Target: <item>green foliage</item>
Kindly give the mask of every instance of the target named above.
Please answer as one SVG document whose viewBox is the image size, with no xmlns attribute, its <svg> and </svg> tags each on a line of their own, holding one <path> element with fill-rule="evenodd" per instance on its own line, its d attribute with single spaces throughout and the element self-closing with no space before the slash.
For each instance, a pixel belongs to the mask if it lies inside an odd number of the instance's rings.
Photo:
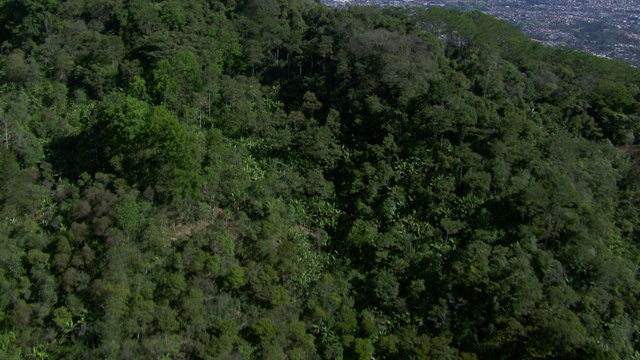
<svg viewBox="0 0 640 360">
<path fill-rule="evenodd" d="M 163 199 L 191 194 L 197 190 L 199 179 L 198 171 L 200 159 L 199 151 L 194 138 L 165 107 L 153 107 L 142 101 L 129 96 L 117 94 L 104 100 L 105 107 L 100 110 L 99 121 L 96 129 L 100 134 L 99 140 L 103 147 L 101 156 L 110 164 L 103 169 L 114 171 L 133 183 L 137 184 L 143 189 L 150 188 L 157 192 Z"/>
<path fill-rule="evenodd" d="M 0 63 L 0 358 L 118 358 L 431 359 L 634 358 L 638 355 L 639 302 L 637 229 L 640 225 L 640 190 L 637 143 L 640 71 L 565 49 L 545 48 L 527 39 L 506 23 L 477 12 L 363 7 L 332 10 L 310 1 L 91 1 L 0 1 L 0 37 L 4 43 Z"/>
</svg>

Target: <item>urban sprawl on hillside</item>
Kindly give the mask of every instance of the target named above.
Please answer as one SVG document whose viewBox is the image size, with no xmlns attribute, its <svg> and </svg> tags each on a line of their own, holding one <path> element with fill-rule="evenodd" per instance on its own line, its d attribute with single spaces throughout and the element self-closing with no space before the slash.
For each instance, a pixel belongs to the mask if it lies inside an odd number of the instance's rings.
<svg viewBox="0 0 640 360">
<path fill-rule="evenodd" d="M 591 1 L 565 0 L 561 1 L 547 0 L 441 0 L 432 1 L 422 0 L 323 0 L 326 5 L 343 7 L 355 5 L 406 6 L 442 7 L 466 10 L 479 10 L 510 22 L 530 37 L 551 46 L 567 46 L 599 56 L 620 60 L 635 66 L 640 66 L 640 2 L 629 0 L 595 0 Z"/>
</svg>

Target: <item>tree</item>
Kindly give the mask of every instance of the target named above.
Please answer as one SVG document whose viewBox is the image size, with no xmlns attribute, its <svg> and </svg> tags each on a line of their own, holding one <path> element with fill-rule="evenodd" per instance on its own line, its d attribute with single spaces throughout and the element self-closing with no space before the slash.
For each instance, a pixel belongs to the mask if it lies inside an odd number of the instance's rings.
<svg viewBox="0 0 640 360">
<path fill-rule="evenodd" d="M 200 160 L 200 151 L 196 143 L 184 127 L 167 109 L 161 106 L 153 107 L 142 101 L 123 94 L 114 94 L 105 101 L 100 111 L 98 126 L 99 138 L 104 149 L 102 154 L 106 163 L 102 164 L 104 169 L 111 169 L 138 186 L 143 190 L 149 187 L 156 190 L 160 197 L 166 201 L 172 197 L 193 194 L 198 191 Z"/>
</svg>

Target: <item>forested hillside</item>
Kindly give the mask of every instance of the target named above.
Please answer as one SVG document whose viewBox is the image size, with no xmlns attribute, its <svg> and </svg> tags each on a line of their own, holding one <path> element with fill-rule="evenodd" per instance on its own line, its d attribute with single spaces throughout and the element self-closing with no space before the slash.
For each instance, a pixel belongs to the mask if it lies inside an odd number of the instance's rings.
<svg viewBox="0 0 640 360">
<path fill-rule="evenodd" d="M 349 10 L 331 9 L 308 0 L 0 0 L 0 359 L 640 359 L 640 280 L 639 276 L 640 176 L 640 69 L 564 49 L 550 49 L 531 41 L 508 24 L 479 13 L 412 9 L 354 7 Z"/>
</svg>

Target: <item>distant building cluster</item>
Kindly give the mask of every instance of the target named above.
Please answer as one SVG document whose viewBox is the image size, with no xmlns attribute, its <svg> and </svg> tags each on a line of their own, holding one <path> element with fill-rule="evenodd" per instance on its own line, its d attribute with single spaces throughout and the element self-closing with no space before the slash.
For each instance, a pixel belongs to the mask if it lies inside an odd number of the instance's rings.
<svg viewBox="0 0 640 360">
<path fill-rule="evenodd" d="M 635 66 L 640 66 L 640 2 L 633 0 L 592 0 L 587 2 L 583 0 L 551 0 L 544 3 L 531 4 L 524 0 L 470 0 L 466 1 L 450 0 L 322 0 L 327 6 L 347 7 L 353 5 L 399 6 L 444 7 L 466 10 L 479 10 L 510 22 L 530 37 L 551 46 L 568 46 L 600 56 L 621 60 Z"/>
</svg>

